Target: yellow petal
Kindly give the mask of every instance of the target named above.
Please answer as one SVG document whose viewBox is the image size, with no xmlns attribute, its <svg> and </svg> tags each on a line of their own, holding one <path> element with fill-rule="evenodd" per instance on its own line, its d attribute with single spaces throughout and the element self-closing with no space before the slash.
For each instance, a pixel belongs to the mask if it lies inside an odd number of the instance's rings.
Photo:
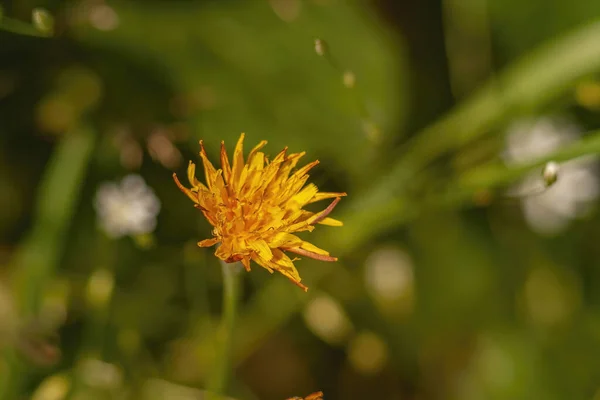
<svg viewBox="0 0 600 400">
<path fill-rule="evenodd" d="M 251 271 L 250 262 L 250 258 L 246 257 L 245 257 L 243 258 L 242 258 L 241 262 L 245 269 L 249 272 Z"/>
<path fill-rule="evenodd" d="M 249 158 L 248 163 L 250 171 L 254 170 L 259 171 L 263 169 L 265 160 L 264 153 L 260 152 L 258 152 L 251 158 Z"/>
<path fill-rule="evenodd" d="M 330 253 L 316 246 L 309 242 L 303 241 L 300 247 L 301 248 L 310 252 L 322 255 L 329 256 Z"/>
<path fill-rule="evenodd" d="M 231 184 L 231 168 L 228 157 L 226 151 L 224 141 L 222 141 L 221 144 L 221 149 L 220 156 L 223 173 L 224 178 L 227 184 Z"/>
<path fill-rule="evenodd" d="M 287 156 L 283 161 L 280 167 L 276 179 L 286 180 L 289 176 L 289 174 L 299 161 L 301 157 L 305 155 L 305 151 L 301 153 L 294 153 Z"/>
<path fill-rule="evenodd" d="M 320 163 L 319 160 L 315 160 L 296 171 L 292 177 L 289 179 L 296 179 L 301 177 L 307 174 L 309 170 Z"/>
<path fill-rule="evenodd" d="M 210 247 L 214 245 L 220 241 L 220 239 L 216 238 L 209 238 L 211 239 L 206 239 L 199 242 L 198 241 L 198 246 L 201 247 Z"/>
<path fill-rule="evenodd" d="M 205 149 L 203 145 L 203 141 L 201 139 L 200 143 L 201 149 L 200 155 L 202 159 L 205 173 L 205 178 L 209 189 L 212 190 L 212 185 L 214 181 L 216 173 L 216 170 L 208 158 Z"/>
<path fill-rule="evenodd" d="M 241 196 L 244 196 L 250 200 L 253 195 L 255 194 L 256 190 L 259 186 L 261 174 L 256 171 L 251 171 L 247 176 L 245 180 L 244 187 L 240 190 Z M 250 213 L 254 212 L 253 208 L 252 210 L 249 210 Z"/>
<path fill-rule="evenodd" d="M 289 247 L 297 247 L 301 245 L 303 241 L 295 235 L 285 232 L 278 232 L 269 240 L 269 244 L 271 248 Z"/>
<path fill-rule="evenodd" d="M 224 202 L 227 202 L 229 195 L 222 176 L 223 172 L 220 168 L 216 173 L 214 177 L 214 181 L 212 184 L 213 189 L 212 189 L 214 193 L 218 194 Z"/>
<path fill-rule="evenodd" d="M 331 198 L 342 197 L 346 196 L 348 194 L 341 192 L 342 193 L 328 192 L 322 192 L 318 193 L 310 200 L 308 204 L 327 199 Z"/>
<path fill-rule="evenodd" d="M 248 163 L 249 164 L 253 162 L 254 157 L 258 155 L 259 154 L 258 151 L 264 147 L 267 143 L 267 141 L 265 140 L 263 140 L 251 150 L 248 156 L 247 164 Z"/>
<path fill-rule="evenodd" d="M 242 172 L 244 166 L 243 149 L 243 144 L 245 135 L 246 134 L 242 133 L 239 138 L 234 151 L 233 161 L 232 168 L 231 183 L 232 189 L 237 192 L 238 188 L 239 188 L 237 180 L 238 180 Z"/>
<path fill-rule="evenodd" d="M 272 163 L 279 164 L 280 164 L 285 161 L 286 157 L 286 152 L 287 154 L 288 147 L 286 146 L 276 155 L 272 162 Z"/>
<path fill-rule="evenodd" d="M 248 176 L 249 169 L 249 165 L 245 164 L 247 165 L 244 165 L 240 175 L 239 175 L 237 180 L 236 183 L 237 192 L 240 192 L 244 185 Z"/>
<path fill-rule="evenodd" d="M 231 242 L 227 240 L 223 240 L 220 245 L 217 249 L 215 253 L 216 256 L 220 259 L 225 261 L 225 260 L 229 259 L 232 255 L 232 244 Z"/>
<path fill-rule="evenodd" d="M 284 252 L 278 249 L 273 249 L 273 257 L 270 261 L 278 266 L 277 270 L 278 269 L 284 270 L 298 282 L 301 280 L 299 274 L 292 261 Z"/>
<path fill-rule="evenodd" d="M 318 222 L 318 223 L 322 225 L 333 226 L 343 226 L 343 222 L 329 217 L 328 217 Z"/>
<path fill-rule="evenodd" d="M 253 253 L 251 257 L 251 259 L 257 263 L 257 264 L 266 269 L 271 273 L 273 273 L 274 272 L 270 265 L 271 265 L 270 261 L 265 260 L 259 256 L 255 253 Z"/>
<path fill-rule="evenodd" d="M 310 201 L 318 191 L 317 185 L 311 183 L 305 187 L 299 192 L 297 194 L 293 195 L 290 201 L 296 203 L 300 206 L 304 206 L 306 204 L 310 202 Z"/>
<path fill-rule="evenodd" d="M 304 176 L 297 179 L 290 178 L 286 183 L 286 187 L 283 191 L 285 194 L 279 197 L 280 201 L 280 204 L 288 200 L 293 195 L 297 193 L 305 184 L 309 177 L 308 175 L 304 175 Z"/>
<path fill-rule="evenodd" d="M 204 210 L 201 210 L 203 215 L 204 215 L 207 220 L 212 226 L 216 227 L 218 226 L 218 222 L 217 222 L 212 214 Z"/>
<path fill-rule="evenodd" d="M 342 198 L 337 197 L 326 209 L 309 217 L 305 219 L 301 218 L 299 221 L 287 226 L 286 228 L 289 232 L 293 232 L 307 230 L 309 226 L 319 223 L 325 219 L 332 211 L 341 199 Z M 308 216 L 308 213 L 304 214 Z"/>
<path fill-rule="evenodd" d="M 294 153 L 289 155 L 287 159 L 287 160 L 290 164 L 292 168 L 294 168 L 302 157 L 307 153 L 305 152 L 301 152 L 299 153 Z"/>
<path fill-rule="evenodd" d="M 271 249 L 269 247 L 265 241 L 266 240 L 259 239 L 249 243 L 249 246 L 263 259 L 267 261 L 271 260 L 273 256 Z"/>
<path fill-rule="evenodd" d="M 207 190 L 206 186 L 196 179 L 195 172 L 195 165 L 194 163 L 190 161 L 188 167 L 187 171 L 188 179 L 193 188 L 198 189 L 196 188 L 201 188 Z"/>
<path fill-rule="evenodd" d="M 260 185 L 259 190 L 263 190 L 267 193 L 272 193 L 270 185 L 274 179 L 278 171 L 279 163 L 272 162 L 266 166 L 263 170 L 262 177 Z"/>
<path fill-rule="evenodd" d="M 198 199 L 198 193 L 193 192 L 189 189 L 183 186 L 178 179 L 176 174 L 174 172 L 173 177 L 173 178 L 175 182 L 179 189 L 189 197 L 194 203 L 198 204 L 199 200 Z"/>
<path fill-rule="evenodd" d="M 314 215 L 308 219 L 307 218 L 306 223 L 313 224 L 319 223 L 321 221 L 325 219 L 332 211 L 341 199 L 341 198 L 337 197 L 326 209 Z"/>
<path fill-rule="evenodd" d="M 306 286 L 300 283 L 301 279 L 298 272 L 293 263 L 286 254 L 277 249 L 273 249 L 273 256 L 272 260 L 268 261 L 263 260 L 259 258 L 254 260 L 259 264 L 270 271 L 277 271 L 288 278 L 295 284 L 301 288 L 305 291 L 309 290 Z"/>
</svg>

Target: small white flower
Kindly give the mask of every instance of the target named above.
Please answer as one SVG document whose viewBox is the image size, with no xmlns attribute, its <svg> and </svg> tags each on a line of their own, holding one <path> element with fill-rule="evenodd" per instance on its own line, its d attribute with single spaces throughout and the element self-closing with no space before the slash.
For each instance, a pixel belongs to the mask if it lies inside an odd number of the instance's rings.
<svg viewBox="0 0 600 400">
<path fill-rule="evenodd" d="M 140 235 L 152 232 L 156 226 L 156 217 L 160 210 L 161 204 L 151 188 L 147 186 L 141 175 L 132 175 L 125 176 L 120 183 L 110 182 L 101 184 L 97 191 L 94 204 L 98 215 L 99 224 L 109 237 L 118 238 L 127 235 Z"/>
<path fill-rule="evenodd" d="M 547 234 L 554 234 L 564 229 L 570 220 L 583 216 L 589 212 L 600 191 L 596 169 L 596 162 L 594 158 L 583 157 L 560 164 L 560 173 L 556 163 L 548 163 L 545 168 L 541 180 L 539 173 L 533 173 L 525 177 L 515 190 L 519 193 L 523 193 L 522 206 L 525 217 L 531 228 L 540 233 Z M 566 121 L 545 117 L 536 120 L 525 120 L 517 122 L 510 127 L 507 137 L 506 162 L 510 164 L 520 164 L 549 154 L 579 139 L 579 128 L 573 124 Z M 540 194 L 534 193 L 541 187 L 546 186 L 547 178 L 553 174 L 558 179 Z"/>
</svg>

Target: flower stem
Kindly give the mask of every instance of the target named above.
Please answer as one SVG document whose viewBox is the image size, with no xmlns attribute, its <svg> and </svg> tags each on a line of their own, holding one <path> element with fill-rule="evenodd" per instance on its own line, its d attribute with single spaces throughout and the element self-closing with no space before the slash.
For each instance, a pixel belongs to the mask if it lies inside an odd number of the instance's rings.
<svg viewBox="0 0 600 400">
<path fill-rule="evenodd" d="M 223 393 L 226 388 L 229 377 L 231 362 L 231 350 L 233 342 L 235 320 L 236 320 L 237 305 L 239 297 L 239 263 L 229 264 L 221 262 L 223 277 L 223 315 L 217 338 L 217 348 L 215 356 L 215 366 L 208 380 L 209 400 L 215 400 L 223 398 Z"/>
</svg>

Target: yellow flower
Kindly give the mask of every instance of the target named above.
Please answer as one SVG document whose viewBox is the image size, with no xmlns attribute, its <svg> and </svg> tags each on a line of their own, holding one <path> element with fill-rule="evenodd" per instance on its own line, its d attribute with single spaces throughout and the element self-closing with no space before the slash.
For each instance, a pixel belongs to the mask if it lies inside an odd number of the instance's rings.
<svg viewBox="0 0 600 400">
<path fill-rule="evenodd" d="M 244 163 L 243 148 L 244 133 L 242 133 L 235 148 L 232 165 L 230 164 L 223 141 L 221 144 L 221 169 L 216 170 L 208 158 L 202 142 L 200 155 L 202 159 L 206 178 L 206 186 L 196 179 L 194 163 L 190 162 L 188 169 L 188 178 L 193 188 L 189 189 L 182 185 L 174 173 L 175 183 L 195 204 L 214 228 L 212 232 L 214 237 L 198 242 L 199 247 L 207 247 L 220 243 L 215 253 L 218 258 L 228 263 L 240 261 L 249 272 L 251 259 L 271 272 L 278 271 L 306 291 L 307 287 L 300 283 L 301 279 L 293 263 L 297 259 L 290 259 L 285 251 L 324 261 L 338 261 L 327 252 L 300 238 L 293 233 L 304 231 L 312 231 L 317 223 L 332 226 L 341 226 L 342 222 L 327 217 L 345 193 L 319 192 L 315 184 L 306 185 L 308 171 L 319 163 L 315 161 L 291 172 L 305 152 L 287 155 L 287 146 L 270 162 L 260 149 L 267 144 L 264 140 L 254 147 Z M 332 203 L 321 212 L 314 213 L 302 209 L 306 204 L 332 198 Z"/>
</svg>

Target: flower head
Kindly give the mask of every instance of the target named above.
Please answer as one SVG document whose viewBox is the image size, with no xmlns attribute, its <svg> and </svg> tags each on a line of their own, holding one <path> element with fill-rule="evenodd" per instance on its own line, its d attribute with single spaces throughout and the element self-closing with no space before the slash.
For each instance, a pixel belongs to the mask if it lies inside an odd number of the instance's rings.
<svg viewBox="0 0 600 400">
<path fill-rule="evenodd" d="M 156 226 L 156 218 L 161 206 L 160 202 L 151 188 L 147 186 L 142 176 L 132 174 L 123 178 L 120 184 L 113 182 L 107 182 L 100 185 L 97 191 L 94 204 L 97 211 L 99 224 L 110 238 L 117 238 L 127 235 L 140 235 L 152 232 Z"/>
<path fill-rule="evenodd" d="M 196 179 L 194 163 L 190 162 L 188 169 L 188 178 L 193 188 L 189 189 L 182 185 L 174 173 L 175 183 L 194 203 L 213 227 L 213 237 L 197 243 L 201 248 L 221 243 L 214 255 L 228 263 L 240 261 L 249 272 L 251 259 L 271 272 L 278 271 L 306 291 L 307 287 L 300 283 L 301 279 L 286 251 L 324 261 L 337 261 L 329 253 L 299 238 L 293 233 L 313 230 L 316 224 L 342 226 L 341 222 L 327 217 L 345 193 L 319 192 L 315 184 L 306 185 L 308 171 L 319 163 L 314 161 L 292 172 L 304 153 L 287 154 L 286 147 L 270 161 L 260 149 L 268 142 L 262 141 L 253 148 L 244 163 L 243 148 L 243 132 L 236 145 L 232 162 L 228 159 L 223 141 L 220 155 L 222 168 L 217 170 L 208 159 L 202 140 L 200 153 L 205 171 L 206 186 Z M 322 212 L 314 213 L 302 209 L 307 204 L 331 198 L 335 199 Z"/>
<path fill-rule="evenodd" d="M 521 201 L 525 218 L 532 229 L 542 234 L 553 235 L 566 228 L 570 221 L 576 218 L 585 217 L 595 204 L 600 192 L 597 170 L 597 159 L 593 157 L 580 157 L 560 164 L 560 173 L 557 164 L 553 162 L 547 164 L 542 173 L 544 191 L 540 194 L 524 197 Z M 576 141 L 580 135 L 580 128 L 569 121 L 551 117 L 543 117 L 538 119 L 518 121 L 510 127 L 507 138 L 506 164 L 518 164 L 542 157 Z M 515 188 L 517 192 L 531 190 L 541 180 L 538 172 L 525 177 L 523 181 Z"/>
</svg>

